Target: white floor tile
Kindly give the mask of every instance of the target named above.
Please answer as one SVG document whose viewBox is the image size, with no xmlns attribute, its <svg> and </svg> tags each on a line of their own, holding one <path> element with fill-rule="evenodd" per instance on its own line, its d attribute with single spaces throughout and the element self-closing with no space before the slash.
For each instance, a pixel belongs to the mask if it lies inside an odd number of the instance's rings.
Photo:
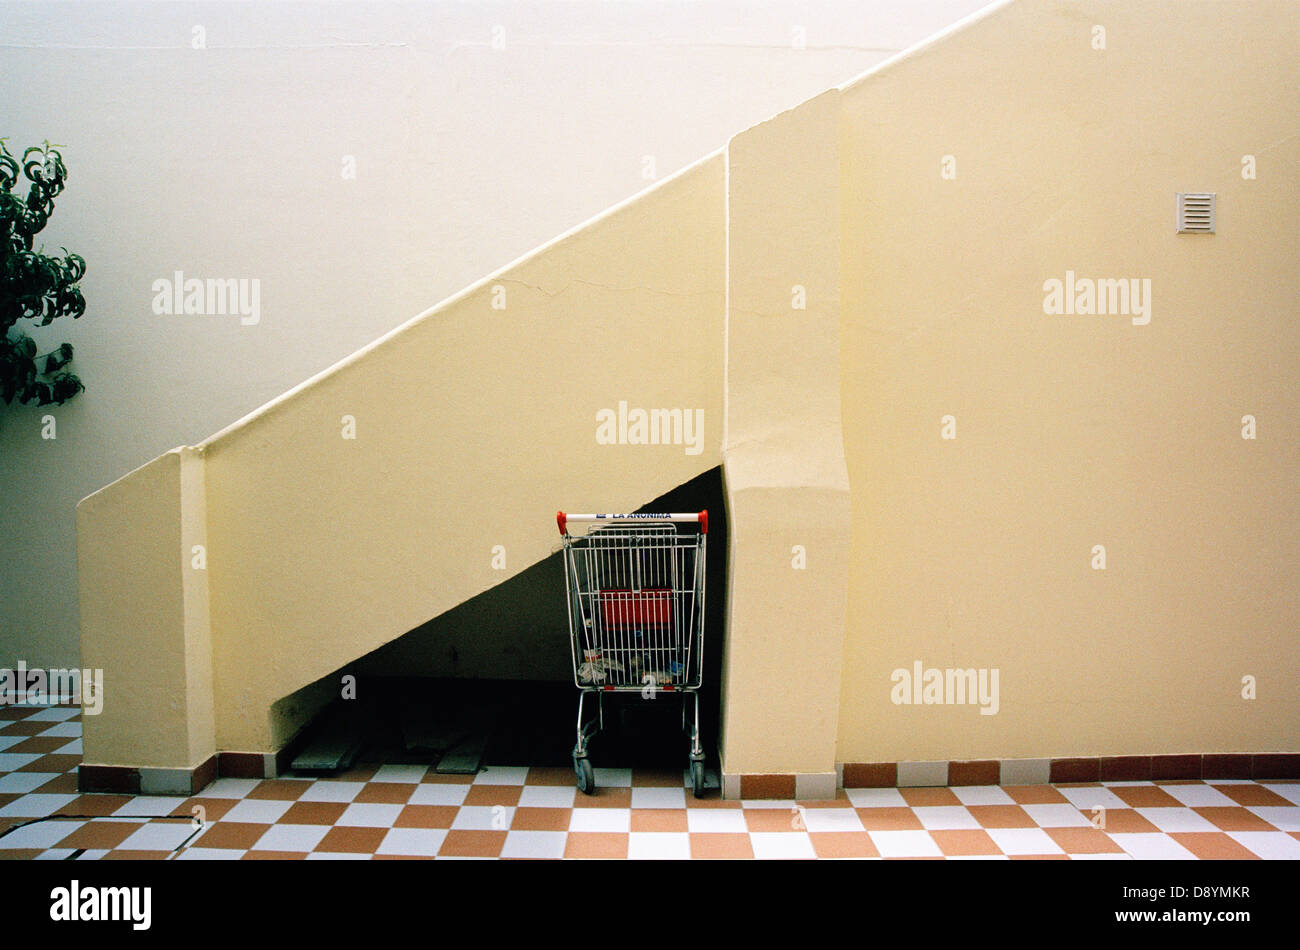
<svg viewBox="0 0 1300 950">
<path fill-rule="evenodd" d="M 117 846 L 117 850 L 172 851 L 188 838 L 197 830 L 191 821 L 154 821 L 142 826 Z"/>
<path fill-rule="evenodd" d="M 259 785 L 261 780 L 255 779 L 219 778 L 194 797 L 204 798 L 241 799 Z"/>
<path fill-rule="evenodd" d="M 1237 803 L 1212 787 L 1204 784 L 1196 785 L 1171 785 L 1159 786 L 1168 794 L 1184 805 L 1190 807 L 1236 807 Z"/>
<path fill-rule="evenodd" d="M 58 773 L 13 772 L 6 774 L 0 774 L 0 794 L 26 794 L 58 777 Z M 0 808 L 0 816 L 6 813 Z"/>
<path fill-rule="evenodd" d="M 29 753 L 7 753 L 0 753 L 0 772 L 15 772 L 41 758 L 41 754 Z M 30 737 L 24 736 L 20 738 L 26 739 Z"/>
<path fill-rule="evenodd" d="M 220 817 L 221 821 L 271 824 L 279 820 L 292 805 L 292 801 L 252 799 L 244 799 Z"/>
<path fill-rule="evenodd" d="M 953 793 L 963 805 L 1002 805 L 1015 804 L 1014 800 L 999 786 L 966 786 L 966 787 L 952 787 Z"/>
<path fill-rule="evenodd" d="M 1300 808 L 1292 806 L 1251 806 L 1247 810 L 1282 831 L 1300 831 Z"/>
<path fill-rule="evenodd" d="M 1090 810 L 1097 805 L 1106 808 L 1128 808 L 1127 804 L 1110 790 L 1103 786 L 1098 787 L 1086 786 L 1084 787 L 1058 787 L 1057 791 L 1078 809 Z"/>
<path fill-rule="evenodd" d="M 75 717 L 80 710 L 78 706 L 50 706 L 43 709 L 26 717 L 24 721 L 40 721 L 61 722 Z"/>
<path fill-rule="evenodd" d="M 749 836 L 755 859 L 808 859 L 815 858 L 816 854 L 808 834 L 804 832 L 752 832 Z"/>
<path fill-rule="evenodd" d="M 698 833 L 748 833 L 748 828 L 742 809 L 718 808 L 695 808 L 687 810 L 688 831 Z"/>
<path fill-rule="evenodd" d="M 930 830 L 977 829 L 981 827 L 975 817 L 963 806 L 923 806 L 912 809 L 924 828 Z"/>
<path fill-rule="evenodd" d="M 626 833 L 630 831 L 630 821 L 631 809 L 617 808 L 575 808 L 571 814 L 569 832 L 601 832 Z"/>
<path fill-rule="evenodd" d="M 75 850 L 71 848 L 58 848 L 47 850 L 36 856 L 35 860 L 66 860 L 70 859 Z"/>
<path fill-rule="evenodd" d="M 846 795 L 854 807 L 906 807 L 907 803 L 897 788 L 850 788 L 845 790 Z"/>
<path fill-rule="evenodd" d="M 631 794 L 631 807 L 636 808 L 683 809 L 686 805 L 686 794 L 684 788 L 665 788 L 655 787 L 637 788 L 633 787 Z"/>
<path fill-rule="evenodd" d="M 30 737 L 23 735 L 0 735 L 0 754 L 4 750 L 23 741 Z"/>
<path fill-rule="evenodd" d="M 502 858 L 521 858 L 558 859 L 564 856 L 568 834 L 564 832 L 536 831 L 510 831 L 507 835 L 501 854 Z"/>
<path fill-rule="evenodd" d="M 492 766 L 483 769 L 475 776 L 474 784 L 485 785 L 501 785 L 524 786 L 529 767 L 514 767 Z"/>
<path fill-rule="evenodd" d="M 1276 859 L 1295 860 L 1300 859 L 1300 842 L 1285 832 L 1226 832 L 1230 837 L 1261 858 L 1272 860 Z"/>
<path fill-rule="evenodd" d="M 469 784 L 432 783 L 422 783 L 414 791 L 406 804 L 419 805 L 433 805 L 458 806 L 462 804 L 466 797 L 470 788 Z"/>
<path fill-rule="evenodd" d="M 361 791 L 366 783 L 361 782 L 341 781 L 313 781 L 297 801 L 310 802 L 327 802 L 340 803 L 351 802 Z"/>
<path fill-rule="evenodd" d="M 60 747 L 55 750 L 55 754 L 66 755 L 83 755 L 82 742 L 80 738 L 76 738 L 65 745 Z"/>
<path fill-rule="evenodd" d="M 77 799 L 77 795 L 32 793 L 21 796 L 0 809 L 0 817 L 9 818 L 31 818 L 49 815 L 62 809 Z"/>
<path fill-rule="evenodd" d="M 51 848 L 86 823 L 78 820 L 49 820 L 21 827 L 10 832 L 0 839 L 0 855 L 6 850 L 40 848 Z"/>
<path fill-rule="evenodd" d="M 1074 805 L 1054 803 L 1055 804 L 1029 804 L 1021 806 L 1024 810 L 1039 826 L 1048 828 L 1061 827 L 1079 827 L 1090 826 L 1091 822 Z"/>
<path fill-rule="evenodd" d="M 435 857 L 447 834 L 447 830 L 439 829 L 395 828 L 389 831 L 376 851 L 377 854 Z"/>
<path fill-rule="evenodd" d="M 436 858 L 437 861 L 491 861 L 496 859 L 491 857 L 459 855 L 441 855 Z"/>
<path fill-rule="evenodd" d="M 1136 812 L 1149 821 L 1162 832 L 1217 832 L 1219 828 L 1189 808 L 1167 807 L 1155 807 L 1153 808 L 1136 808 Z"/>
<path fill-rule="evenodd" d="M 628 857 L 632 859 L 686 860 L 690 858 L 690 846 L 688 833 L 664 832 L 634 832 L 629 835 Z"/>
<path fill-rule="evenodd" d="M 392 827 L 404 806 L 397 804 L 367 803 L 353 803 L 347 807 L 335 824 L 341 826 Z"/>
<path fill-rule="evenodd" d="M 942 851 L 926 831 L 912 830 L 899 830 L 895 831 L 870 831 L 870 837 L 881 857 L 913 857 L 942 856 Z"/>
<path fill-rule="evenodd" d="M 378 769 L 371 780 L 375 782 L 398 783 L 419 783 L 429 771 L 429 766 L 412 764 L 395 764 L 393 765 L 385 765 Z"/>
<path fill-rule="evenodd" d="M 312 851 L 330 830 L 330 826 L 300 825 L 274 825 L 265 832 L 252 847 L 252 850 L 295 852 L 303 853 Z"/>
<path fill-rule="evenodd" d="M 1071 855 L 1071 860 L 1133 860 L 1132 856 L 1126 853 L 1104 852 L 1102 853 L 1088 853 Z"/>
<path fill-rule="evenodd" d="M 306 860 L 371 860 L 371 855 L 362 853 L 338 852 L 312 852 L 307 855 Z"/>
<path fill-rule="evenodd" d="M 453 830 L 479 830 L 502 831 L 508 830 L 514 816 L 514 807 L 495 805 L 491 806 L 461 806 L 451 824 Z"/>
<path fill-rule="evenodd" d="M 82 728 L 80 722 L 74 721 L 72 722 L 62 722 L 52 726 L 41 733 L 42 737 L 64 737 L 73 739 L 82 737 Z M 4 748 L 1 744 L 0 748 Z"/>
<path fill-rule="evenodd" d="M 856 811 L 851 808 L 826 808 L 816 807 L 803 809 L 802 817 L 806 831 L 811 832 L 862 832 L 864 828 Z"/>
<path fill-rule="evenodd" d="M 189 800 L 185 797 L 163 796 L 135 796 L 113 812 L 113 817 L 131 817 L 164 816 L 169 815 Z"/>
<path fill-rule="evenodd" d="M 572 807 L 578 790 L 571 786 L 526 786 L 522 789 L 519 803 L 519 807 Z"/>
<path fill-rule="evenodd" d="M 1012 855 L 1034 854 L 1039 855 L 1064 853 L 1063 849 L 1041 828 L 999 828 L 984 830 L 1005 854 Z"/>
<path fill-rule="evenodd" d="M 1166 834 L 1152 833 L 1110 833 L 1110 838 L 1130 856 L 1138 860 L 1195 859 L 1195 855 Z"/>
<path fill-rule="evenodd" d="M 1266 783 L 1261 783 L 1267 788 L 1282 797 L 1295 804 L 1300 805 L 1300 784 L 1278 783 Z"/>
<path fill-rule="evenodd" d="M 174 860 L 240 860 L 246 852 L 240 849 L 205 848 L 199 847 L 188 847 L 176 855 Z"/>
</svg>

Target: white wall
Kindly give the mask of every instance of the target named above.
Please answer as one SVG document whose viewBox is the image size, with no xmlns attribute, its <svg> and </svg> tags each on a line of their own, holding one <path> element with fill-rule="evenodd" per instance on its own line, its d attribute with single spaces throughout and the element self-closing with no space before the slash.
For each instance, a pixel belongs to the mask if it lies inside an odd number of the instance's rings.
<svg viewBox="0 0 1300 950">
<path fill-rule="evenodd" d="M 731 135 L 858 73 L 983 5 L 982 0 L 879 0 L 813 4 L 783 0 L 754 4 L 706 3 L 3 3 L 0 8 L 0 92 L 11 151 L 47 138 L 64 147 L 70 183 L 43 238 L 51 249 L 64 244 L 87 258 L 87 315 L 36 332 L 38 343 L 73 342 L 86 393 L 56 411 L 57 439 L 41 439 L 43 409 L 0 407 L 0 665 L 74 665 L 79 661 L 73 506 L 80 498 L 176 445 L 197 442 L 490 271 L 646 186 L 642 157 L 652 156 L 660 179 L 724 144 Z M 181 269 L 187 276 L 258 279 L 261 321 L 244 327 L 237 316 L 158 316 L 151 311 L 152 282 Z M 205 29 L 206 49 L 191 48 L 195 26 Z M 355 181 L 341 174 L 348 155 L 355 157 Z M 804 29 L 806 49 L 793 48 L 796 26 Z M 505 47 L 491 46 L 496 26 Z"/>
</svg>

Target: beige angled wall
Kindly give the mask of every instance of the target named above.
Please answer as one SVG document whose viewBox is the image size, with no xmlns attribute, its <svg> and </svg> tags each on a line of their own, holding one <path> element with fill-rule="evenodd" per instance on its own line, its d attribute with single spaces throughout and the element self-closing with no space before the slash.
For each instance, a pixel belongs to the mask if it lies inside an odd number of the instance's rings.
<svg viewBox="0 0 1300 950">
<path fill-rule="evenodd" d="M 77 509 L 79 586 L 82 626 L 81 667 L 102 673 L 103 690 L 98 703 L 84 704 L 83 735 L 85 764 L 195 768 L 214 752 L 213 692 L 206 578 L 203 547 L 205 511 L 203 459 L 194 449 L 175 449 L 82 500 Z"/>
<path fill-rule="evenodd" d="M 1300 263 L 1300 7 L 1290 0 L 1168 2 L 1015 2 L 843 89 L 843 406 L 854 528 L 838 751 L 841 762 L 1249 751 L 1299 751 L 1300 609 L 1300 373 Z M 999 669 L 999 710 L 990 716 L 969 705 L 895 705 L 890 674 L 917 661 L 926 667 Z M 1145 326 L 1123 316 L 1044 314 L 1044 281 L 1080 277 L 1150 279 L 1152 310 Z M 1207 237 L 1174 234 L 1176 192 L 1216 191 L 1219 233 Z M 1246 414 L 1257 419 L 1258 439 L 1240 437 Z M 1257 677 L 1257 699 L 1241 698 L 1244 676 Z M 955 416 L 956 439 L 941 439 L 941 418 Z M 1105 545 L 1106 570 L 1092 569 L 1093 545 Z M 1242 178 L 1245 155 L 1255 156 L 1257 178 Z M 954 157 L 956 177 L 942 178 L 943 156 Z"/>
<path fill-rule="evenodd" d="M 554 510 L 630 510 L 719 463 L 721 439 L 724 257 L 724 163 L 718 153 L 467 290 L 205 443 L 218 748 L 272 752 L 301 724 L 287 712 L 268 716 L 270 704 L 526 568 L 559 547 Z M 598 444 L 597 412 L 670 407 L 703 414 L 697 444 Z M 492 568 L 497 545 L 505 552 L 506 570 Z M 512 631 L 498 628 L 483 635 L 507 638 Z"/>
<path fill-rule="evenodd" d="M 737 17 L 735 0 L 694 0 L 665 14 L 664 0 L 529 0 L 259 2 L 207 0 L 201 3 L 96 0 L 58 17 L 48 3 L 0 2 L 0 95 L 7 146 L 17 151 L 46 139 L 61 144 L 71 178 L 42 239 L 51 250 L 64 245 L 86 257 L 85 317 L 29 328 L 42 353 L 70 341 L 87 392 L 61 407 L 0 408 L 0 520 L 0 666 L 74 666 L 79 649 L 73 508 L 79 499 L 173 447 L 202 439 L 509 261 L 724 145 L 731 134 L 841 82 L 982 5 L 984 0 L 847 0 L 811 5 L 802 0 L 765 0 Z M 188 278 L 257 280 L 260 292 L 257 323 L 232 314 L 156 314 L 152 284 L 178 271 Z M 40 581 L 33 581 L 27 552 L 40 551 Z M 57 419 L 57 439 L 47 438 L 46 414 Z M 205 49 L 192 48 L 201 25 Z"/>
<path fill-rule="evenodd" d="M 722 768 L 724 794 L 740 798 L 740 776 L 768 773 L 796 774 L 800 798 L 834 797 L 835 741 L 850 532 L 850 498 L 841 433 L 839 384 L 840 262 L 838 221 L 840 205 L 840 93 L 832 90 L 735 137 L 729 144 L 727 418 L 724 458 L 730 536 L 727 644 L 724 655 Z"/>
<path fill-rule="evenodd" d="M 154 684 L 85 729 L 87 763 L 193 767 L 213 750 L 275 752 L 334 687 L 321 678 L 545 558 L 559 546 L 548 514 L 559 507 L 626 511 L 722 463 L 731 529 L 721 752 L 727 795 L 752 773 L 795 773 L 800 798 L 833 793 L 835 763 L 1299 749 L 1300 495 L 1296 490 L 1300 352 L 1298 243 L 1300 142 L 1300 9 L 1290 2 L 1074 3 L 1024 0 L 1003 6 L 893 63 L 741 134 L 721 151 L 483 280 L 196 447 L 171 453 L 83 501 L 78 518 L 85 665 L 151 670 Z M 1045 314 L 1044 283 L 1070 274 L 1150 282 L 1151 317 Z M 596 413 L 620 406 L 704 412 L 699 445 L 601 445 Z M 997 706 L 893 703 L 893 672 L 922 667 L 997 671 Z M 1220 229 L 1212 237 L 1173 234 L 1175 193 L 1216 191 Z M 201 576 L 185 560 L 196 543 L 207 551 Z M 1257 677 L 1257 699 L 1241 699 L 1242 677 Z M 1259 438 L 1241 439 L 1244 415 L 1255 417 Z"/>
<path fill-rule="evenodd" d="M 321 678 L 559 550 L 554 510 L 630 510 L 721 463 L 725 240 L 724 155 L 717 153 L 483 280 L 196 447 L 175 450 L 84 500 L 78 510 L 84 665 L 106 668 L 106 713 L 86 722 L 85 758 L 91 764 L 193 768 L 216 751 L 275 752 L 337 688 Z M 598 440 L 597 414 L 626 409 L 679 409 L 702 420 L 702 427 L 650 445 Z M 482 635 L 504 639 L 516 631 L 503 624 Z M 197 545 L 206 555 L 202 571 L 191 559 Z"/>
</svg>

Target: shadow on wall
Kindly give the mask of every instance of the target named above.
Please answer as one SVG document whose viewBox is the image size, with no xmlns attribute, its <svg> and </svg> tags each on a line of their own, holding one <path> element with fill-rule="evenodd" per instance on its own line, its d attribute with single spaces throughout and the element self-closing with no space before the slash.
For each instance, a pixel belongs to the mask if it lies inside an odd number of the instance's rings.
<svg viewBox="0 0 1300 950">
<path fill-rule="evenodd" d="M 351 671 L 362 677 L 420 677 L 563 681 L 572 676 L 568 644 L 563 562 L 558 552 L 492 588 L 433 619 L 360 659 Z"/>
<path fill-rule="evenodd" d="M 368 694 L 379 680 L 407 689 L 413 680 L 477 680 L 573 683 L 563 564 L 556 532 L 553 555 L 278 702 L 277 707 L 287 705 L 318 711 L 339 697 L 347 674 L 365 682 Z M 638 509 L 646 511 L 710 511 L 707 561 L 704 674 L 701 702 L 702 727 L 707 748 L 713 749 L 718 737 L 723 641 L 726 614 L 727 522 L 721 467 L 708 471 Z M 572 510 L 597 508 L 599 500 L 561 500 Z M 553 512 L 539 512 L 539 529 L 555 532 Z M 576 689 L 564 692 L 565 722 L 570 716 L 568 701 L 576 702 Z"/>
<path fill-rule="evenodd" d="M 555 554 L 361 658 L 351 671 L 363 677 L 422 676 L 445 678 L 569 681 L 572 676 L 563 564 L 552 514 L 539 512 L 539 524 L 555 534 Z M 685 511 L 710 509 L 706 619 L 706 674 L 716 684 L 720 657 L 720 634 L 725 617 L 721 594 L 725 581 L 726 530 L 720 469 L 711 470 L 642 507 L 640 511 Z M 599 501 L 576 499 L 564 503 L 571 510 L 594 508 Z"/>
</svg>

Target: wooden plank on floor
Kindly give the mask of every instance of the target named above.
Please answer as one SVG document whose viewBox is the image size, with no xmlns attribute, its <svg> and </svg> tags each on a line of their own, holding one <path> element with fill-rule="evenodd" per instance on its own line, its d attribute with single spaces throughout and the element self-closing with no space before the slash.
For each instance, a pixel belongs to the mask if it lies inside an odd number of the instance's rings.
<svg viewBox="0 0 1300 950">
<path fill-rule="evenodd" d="M 475 774 L 479 769 L 489 736 L 486 732 L 481 732 L 466 737 L 452 747 L 441 757 L 435 771 L 443 774 Z"/>
<path fill-rule="evenodd" d="M 464 735 L 448 749 L 439 761 L 435 771 L 445 774 L 474 774 L 479 770 L 485 750 L 495 728 L 501 711 L 499 707 L 486 705 L 463 707 L 456 719 L 465 730 Z"/>
<path fill-rule="evenodd" d="M 336 710 L 325 718 L 319 731 L 293 760 L 291 769 L 307 771 L 336 771 L 351 767 L 364 745 L 364 731 L 358 717 Z"/>
</svg>

